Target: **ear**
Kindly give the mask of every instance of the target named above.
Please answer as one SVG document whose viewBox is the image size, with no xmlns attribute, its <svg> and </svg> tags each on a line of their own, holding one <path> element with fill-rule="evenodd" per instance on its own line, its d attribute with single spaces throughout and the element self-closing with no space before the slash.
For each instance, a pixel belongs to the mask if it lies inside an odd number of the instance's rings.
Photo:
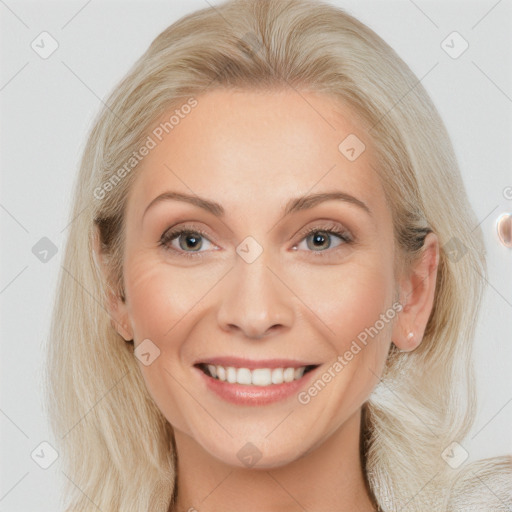
<svg viewBox="0 0 512 512">
<path fill-rule="evenodd" d="M 111 319 L 111 326 L 127 341 L 133 340 L 133 330 L 129 321 L 129 316 L 126 302 L 114 290 L 111 285 L 111 281 L 104 254 L 101 248 L 99 229 L 97 226 L 94 226 L 93 241 L 93 258 L 96 266 L 101 277 L 103 286 L 105 291 L 104 301 L 104 305 Z"/>
<path fill-rule="evenodd" d="M 407 275 L 400 277 L 400 303 L 404 306 L 393 327 L 392 340 L 397 347 L 403 351 L 412 351 L 421 343 L 433 306 L 436 285 L 439 260 L 439 246 L 438 237 L 433 233 L 429 233 L 425 238 L 421 254 L 412 267 L 406 271 Z"/>
</svg>

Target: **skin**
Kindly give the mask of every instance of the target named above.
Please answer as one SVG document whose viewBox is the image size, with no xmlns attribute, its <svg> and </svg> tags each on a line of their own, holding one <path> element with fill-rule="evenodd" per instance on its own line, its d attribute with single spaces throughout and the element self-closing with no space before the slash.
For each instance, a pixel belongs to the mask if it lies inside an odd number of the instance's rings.
<svg viewBox="0 0 512 512">
<path fill-rule="evenodd" d="M 436 235 L 428 235 L 423 256 L 404 276 L 394 276 L 393 265 L 398 252 L 393 238 L 392 217 L 373 166 L 377 164 L 372 142 L 355 113 L 331 98 L 310 92 L 280 91 L 216 90 L 197 97 L 198 105 L 141 162 L 127 202 L 124 276 L 126 303 L 114 296 L 108 307 L 121 335 L 137 345 L 149 337 L 161 353 L 148 367 L 136 360 L 152 398 L 175 430 L 178 459 L 178 510 L 219 511 L 367 511 L 376 510 L 366 489 L 359 454 L 361 408 L 381 376 L 392 339 L 401 350 L 411 351 L 419 345 L 433 304 L 439 248 Z M 265 406 L 241 406 L 227 403 L 208 390 L 191 366 L 199 359 L 230 355 L 259 359 L 284 357 L 322 364 L 318 376 L 325 372 L 363 330 L 373 325 L 395 303 L 397 289 L 403 308 L 308 404 L 298 403 L 297 396 Z M 333 190 L 346 192 L 366 203 L 372 215 L 350 202 L 331 200 L 283 218 L 283 207 L 291 197 Z M 143 214 L 150 201 L 165 191 L 191 193 L 220 203 L 226 211 L 222 219 L 189 203 L 161 200 Z M 177 252 L 159 246 L 158 241 L 167 228 L 186 222 L 208 234 L 189 246 L 184 236 L 169 243 Z M 300 235 L 305 228 L 316 227 L 321 231 L 333 223 L 353 234 L 353 244 L 332 235 L 316 250 L 311 236 Z M 365 151 L 352 163 L 337 148 L 347 134 L 356 134 L 366 145 Z M 261 245 L 263 253 L 250 264 L 236 254 L 236 247 L 249 235 Z M 262 454 L 255 467 L 246 467 L 236 454 L 250 441 Z M 188 258 L 178 255 L 195 250 L 204 256 Z"/>
</svg>

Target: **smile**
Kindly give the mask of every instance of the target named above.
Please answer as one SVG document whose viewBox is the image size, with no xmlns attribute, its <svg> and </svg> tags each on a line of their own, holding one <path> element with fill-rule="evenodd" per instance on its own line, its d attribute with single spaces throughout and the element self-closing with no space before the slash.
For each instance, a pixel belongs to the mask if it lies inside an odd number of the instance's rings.
<svg viewBox="0 0 512 512">
<path fill-rule="evenodd" d="M 220 365 L 216 365 L 201 363 L 196 366 L 201 369 L 205 374 L 214 379 L 232 384 L 236 384 L 250 386 L 272 386 L 290 382 L 301 379 L 305 374 L 317 367 L 317 365 L 310 365 L 298 367 L 272 368 L 261 368 L 251 369 L 242 367 L 238 368 L 230 366 L 225 367 Z"/>
<path fill-rule="evenodd" d="M 318 372 L 321 365 L 283 359 L 279 360 L 256 361 L 230 357 L 209 359 L 211 360 L 203 362 L 197 362 L 193 367 L 207 396 L 211 393 L 222 400 L 240 406 L 262 406 L 290 399 L 298 394 Z"/>
</svg>

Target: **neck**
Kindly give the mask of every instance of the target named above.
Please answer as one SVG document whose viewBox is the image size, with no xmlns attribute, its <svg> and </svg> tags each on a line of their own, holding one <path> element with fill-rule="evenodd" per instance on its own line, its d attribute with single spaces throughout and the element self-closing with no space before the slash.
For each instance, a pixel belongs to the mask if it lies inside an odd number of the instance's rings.
<svg viewBox="0 0 512 512">
<path fill-rule="evenodd" d="M 228 465 L 208 454 L 188 435 L 176 430 L 175 435 L 178 465 L 178 488 L 176 504 L 169 512 L 212 512 L 220 510 L 245 510 L 243 512 L 313 510 L 329 510 L 339 512 L 372 512 L 376 509 L 368 492 L 362 466 L 360 451 L 361 410 L 359 410 L 327 439 L 301 457 L 283 466 L 267 469 L 241 468 Z"/>
</svg>

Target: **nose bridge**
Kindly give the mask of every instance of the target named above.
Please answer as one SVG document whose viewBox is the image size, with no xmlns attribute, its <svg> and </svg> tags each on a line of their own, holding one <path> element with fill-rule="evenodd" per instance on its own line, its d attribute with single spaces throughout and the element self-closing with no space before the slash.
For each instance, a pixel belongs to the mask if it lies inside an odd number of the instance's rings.
<svg viewBox="0 0 512 512">
<path fill-rule="evenodd" d="M 243 241 L 236 250 L 238 254 L 235 262 L 235 266 L 229 274 L 218 313 L 218 320 L 221 327 L 228 330 L 238 328 L 248 337 L 262 337 L 271 329 L 290 327 L 293 320 L 293 312 L 290 298 L 291 293 L 276 275 L 272 263 L 269 251 L 258 250 L 251 240 L 246 247 Z"/>
</svg>

